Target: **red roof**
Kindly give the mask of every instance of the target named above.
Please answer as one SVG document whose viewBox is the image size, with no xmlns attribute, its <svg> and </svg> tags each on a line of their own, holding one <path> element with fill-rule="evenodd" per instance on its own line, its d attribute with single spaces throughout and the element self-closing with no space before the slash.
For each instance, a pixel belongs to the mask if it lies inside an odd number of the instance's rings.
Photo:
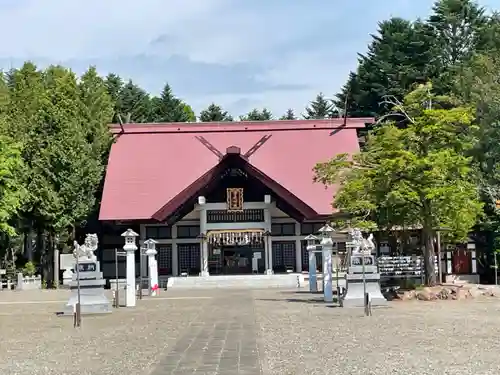
<svg viewBox="0 0 500 375">
<path fill-rule="evenodd" d="M 236 146 L 243 155 L 264 137 L 269 137 L 257 150 L 246 159 L 251 167 L 298 198 L 308 210 L 319 215 L 332 213 L 331 203 L 334 191 L 318 183 L 313 183 L 313 168 L 316 163 L 327 160 L 339 153 L 353 153 L 359 150 L 356 128 L 362 128 L 374 119 L 361 118 L 347 120 L 347 125 L 343 128 L 343 119 L 216 123 L 127 124 L 122 127 L 113 124 L 112 130 L 118 136 L 110 151 L 99 217 L 100 220 L 143 220 L 158 218 L 156 214 L 170 204 L 172 210 L 179 204 L 182 192 L 187 191 L 190 186 L 217 166 L 229 147 Z M 210 145 L 216 147 L 214 151 L 209 150 Z M 209 141 L 206 146 L 199 140 Z M 217 156 L 217 149 L 222 155 Z"/>
</svg>

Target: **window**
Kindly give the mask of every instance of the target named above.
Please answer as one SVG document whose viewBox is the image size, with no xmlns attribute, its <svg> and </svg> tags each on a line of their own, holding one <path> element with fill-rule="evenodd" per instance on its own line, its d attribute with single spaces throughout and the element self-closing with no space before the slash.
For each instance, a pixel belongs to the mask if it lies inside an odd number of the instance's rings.
<svg viewBox="0 0 500 375">
<path fill-rule="evenodd" d="M 293 223 L 284 223 L 282 224 L 272 224 L 271 229 L 271 235 L 274 236 L 294 236 L 295 234 L 295 224 Z"/>
<path fill-rule="evenodd" d="M 168 239 L 172 238 L 171 227 L 165 226 L 147 226 L 146 229 L 146 239 Z"/>
<path fill-rule="evenodd" d="M 159 245 L 157 248 L 158 253 L 157 256 L 158 271 L 159 275 L 172 275 L 172 245 L 168 244 L 166 245 Z"/>
<path fill-rule="evenodd" d="M 178 226 L 177 229 L 177 238 L 196 238 L 198 237 L 200 233 L 200 229 L 198 225 L 194 226 Z"/>
<path fill-rule="evenodd" d="M 200 270 L 200 248 L 199 244 L 178 244 L 178 257 L 179 273 L 187 273 L 191 275 L 195 275 L 199 274 Z"/>
<path fill-rule="evenodd" d="M 274 271 L 278 273 L 283 272 L 287 272 L 288 269 L 295 270 L 296 265 L 295 262 L 296 257 L 295 248 L 295 241 L 284 241 L 278 242 L 272 241 L 272 249 L 273 267 Z"/>
<path fill-rule="evenodd" d="M 318 232 L 320 228 L 325 224 L 323 223 L 303 223 L 301 226 L 301 235 L 307 235 L 312 234 L 316 235 L 320 234 Z"/>
</svg>

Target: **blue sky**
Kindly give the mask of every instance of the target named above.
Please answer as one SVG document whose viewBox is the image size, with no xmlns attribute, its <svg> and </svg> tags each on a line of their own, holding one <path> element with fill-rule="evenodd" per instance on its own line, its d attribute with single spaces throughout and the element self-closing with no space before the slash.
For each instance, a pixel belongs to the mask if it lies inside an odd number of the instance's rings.
<svg viewBox="0 0 500 375">
<path fill-rule="evenodd" d="M 357 52 L 364 52 L 378 21 L 394 16 L 410 18 L 427 17 L 433 0 L 142 0 L 0 0 L 0 22 L 4 30 L 11 30 L 12 35 L 5 35 L 0 46 L 0 68 L 16 67 L 28 58 L 43 67 L 53 62 L 69 66 L 79 73 L 93 63 L 101 73 L 115 72 L 126 78 L 130 78 L 156 95 L 167 81 L 171 84 L 175 93 L 187 101 L 197 112 L 212 102 L 216 102 L 235 115 L 240 115 L 254 107 L 267 107 L 279 116 L 290 106 L 299 113 L 320 90 L 330 97 L 337 92 L 346 79 L 348 72 L 356 67 Z M 488 0 L 480 3 L 488 7 L 500 8 L 500 0 Z"/>
</svg>

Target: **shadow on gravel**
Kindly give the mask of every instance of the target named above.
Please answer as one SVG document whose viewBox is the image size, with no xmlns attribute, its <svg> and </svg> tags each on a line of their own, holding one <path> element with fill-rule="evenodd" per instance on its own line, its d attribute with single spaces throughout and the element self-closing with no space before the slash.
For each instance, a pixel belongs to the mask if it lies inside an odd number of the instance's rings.
<svg viewBox="0 0 500 375">
<path fill-rule="evenodd" d="M 300 303 L 307 304 L 311 304 L 322 305 L 328 307 L 334 308 L 340 306 L 332 305 L 328 304 L 323 301 L 324 300 L 319 298 L 303 299 L 286 298 L 284 299 L 274 299 L 268 298 L 270 299 L 255 299 L 259 301 L 280 302 Z M 335 299 L 334 299 L 333 303 L 337 303 Z"/>
<path fill-rule="evenodd" d="M 301 290 L 299 291 L 283 291 L 279 293 L 284 294 L 308 294 L 317 295 L 321 295 L 324 293 L 321 291 L 313 292 Z"/>
</svg>

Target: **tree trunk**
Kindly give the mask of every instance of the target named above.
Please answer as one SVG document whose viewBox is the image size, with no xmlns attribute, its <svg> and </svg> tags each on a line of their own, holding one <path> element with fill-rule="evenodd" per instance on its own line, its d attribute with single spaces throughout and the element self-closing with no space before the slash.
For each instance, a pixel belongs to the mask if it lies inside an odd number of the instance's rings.
<svg viewBox="0 0 500 375">
<path fill-rule="evenodd" d="M 53 288 L 54 286 L 55 275 L 54 264 L 54 235 L 51 229 L 48 233 L 47 237 L 47 241 L 48 243 L 46 247 L 47 271 L 48 276 L 47 283 L 47 287 Z"/>
<path fill-rule="evenodd" d="M 433 232 L 432 228 L 428 227 L 424 227 L 422 233 L 423 236 L 424 254 L 425 286 L 432 286 L 436 285 L 435 259 L 435 255 L 433 239 Z"/>
</svg>

